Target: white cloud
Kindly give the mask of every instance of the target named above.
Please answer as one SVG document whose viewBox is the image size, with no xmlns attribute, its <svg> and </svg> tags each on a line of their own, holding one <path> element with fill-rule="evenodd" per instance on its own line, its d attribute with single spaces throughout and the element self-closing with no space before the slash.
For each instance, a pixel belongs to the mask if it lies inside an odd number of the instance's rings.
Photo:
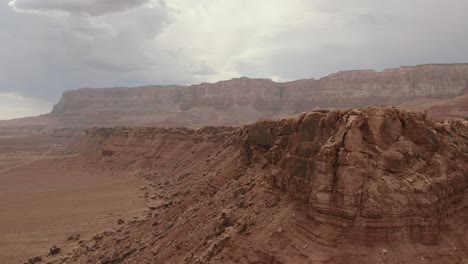
<svg viewBox="0 0 468 264">
<path fill-rule="evenodd" d="M 165 46 L 174 46 L 183 52 L 184 56 L 189 57 L 194 61 L 203 61 L 217 72 L 206 78 L 211 81 L 235 77 L 246 73 L 239 70 L 237 65 L 247 62 L 259 62 L 264 69 L 257 74 L 265 76 L 271 75 L 271 67 L 265 64 L 268 57 L 282 43 L 272 43 L 267 41 L 282 32 L 305 24 L 318 22 L 322 20 L 321 13 L 309 8 L 304 8 L 304 0 L 279 1 L 259 0 L 254 3 L 248 0 L 226 1 L 207 0 L 199 1 L 176 0 L 168 2 L 170 6 L 178 11 L 175 17 L 175 22 L 162 33 L 156 40 L 158 44 Z"/>
<path fill-rule="evenodd" d="M 146 3 L 153 2 L 149 0 L 10 0 L 9 5 L 19 11 L 40 12 L 61 12 L 85 15 L 97 16 L 112 13 L 123 12 L 133 8 L 138 7 Z"/>
<path fill-rule="evenodd" d="M 2 44 L 0 51 L 0 92 L 9 92 L 56 101 L 63 90 L 85 87 L 131 86 L 149 84 L 183 84 L 228 79 L 241 76 L 274 78 L 279 81 L 322 76 L 340 70 L 370 68 L 378 69 L 426 63 L 453 62 L 468 62 L 467 16 L 468 0 L 421 0 L 405 1 L 363 0 L 349 1 L 327 0 L 297 0 L 283 1 L 261 0 L 170 0 L 164 1 L 148 0 L 16 0 L 7 5 L 0 5 L 0 40 Z"/>
</svg>

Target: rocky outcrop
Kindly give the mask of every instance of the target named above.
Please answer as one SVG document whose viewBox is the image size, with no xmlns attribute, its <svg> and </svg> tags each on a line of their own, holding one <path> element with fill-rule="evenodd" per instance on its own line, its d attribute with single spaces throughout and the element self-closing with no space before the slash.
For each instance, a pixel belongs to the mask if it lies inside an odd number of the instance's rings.
<svg viewBox="0 0 468 264">
<path fill-rule="evenodd" d="M 240 128 L 230 127 L 206 127 L 201 129 L 179 128 L 99 128 L 87 130 L 88 138 L 98 138 L 103 142 L 96 155 L 112 161 L 122 169 L 132 165 L 137 169 L 153 163 L 152 157 L 161 157 L 160 148 L 173 141 L 188 142 L 192 145 L 212 144 L 239 148 L 245 166 L 250 167 L 262 164 L 261 174 L 272 184 L 308 206 L 310 215 L 315 221 L 346 229 L 347 237 L 361 236 L 363 241 L 371 242 L 392 235 L 410 238 L 414 241 L 429 244 L 437 243 L 442 224 L 447 216 L 467 209 L 468 171 L 468 126 L 460 120 L 449 123 L 440 123 L 427 119 L 425 112 L 408 112 L 389 107 L 372 107 L 364 109 L 311 111 L 292 118 L 259 121 Z"/>
<path fill-rule="evenodd" d="M 241 133 L 245 143 L 246 155 L 251 162 L 256 162 L 264 157 L 268 160 L 269 173 L 267 177 L 272 184 L 308 205 L 311 216 L 317 221 L 348 229 L 347 235 L 355 237 L 364 237 L 368 240 L 377 239 L 394 234 L 401 234 L 415 241 L 430 244 L 437 243 L 442 223 L 447 215 L 462 210 L 467 210 L 468 164 L 466 126 L 456 122 L 451 125 L 436 124 L 426 119 L 425 113 L 399 111 L 395 108 L 373 107 L 361 110 L 319 111 L 305 113 L 296 118 L 285 119 L 280 121 L 263 121 L 246 126 Z M 445 140 L 448 134 L 457 139 Z"/>
<path fill-rule="evenodd" d="M 200 129 L 178 128 L 90 128 L 83 142 L 96 145 L 95 151 L 79 157 L 77 166 L 115 175 L 130 173 L 137 175 L 148 181 L 143 190 L 149 206 L 146 219 L 122 223 L 111 233 L 99 235 L 99 241 L 91 241 L 74 250 L 65 263 L 98 263 L 112 260 L 133 263 L 398 263 L 462 263 L 467 259 L 468 169 L 468 126 L 460 121 L 441 123 L 426 119 L 424 112 L 407 112 L 388 107 L 371 107 L 365 109 L 322 111 L 311 111 L 292 118 L 259 121 L 242 127 L 208 127 Z"/>
</svg>

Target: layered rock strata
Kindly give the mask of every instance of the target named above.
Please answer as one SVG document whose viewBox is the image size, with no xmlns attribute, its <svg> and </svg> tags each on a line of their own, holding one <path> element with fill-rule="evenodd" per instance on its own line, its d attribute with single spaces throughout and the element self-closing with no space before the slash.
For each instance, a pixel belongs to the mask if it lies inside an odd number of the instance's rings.
<svg viewBox="0 0 468 264">
<path fill-rule="evenodd" d="M 155 113 L 182 112 L 193 110 L 200 107 L 210 107 L 223 111 L 239 107 L 250 107 L 264 117 L 271 116 L 278 113 L 287 114 L 298 113 L 316 108 L 339 108 L 362 107 L 374 105 L 397 105 L 403 102 L 419 98 L 452 98 L 468 92 L 468 64 L 438 65 L 434 64 L 411 67 L 403 67 L 377 72 L 372 70 L 360 71 L 345 71 L 336 73 L 320 79 L 310 79 L 279 83 L 266 79 L 257 79 L 241 78 L 213 83 L 185 86 L 153 86 L 134 88 L 83 89 L 65 92 L 61 100 L 54 108 L 52 113 L 70 113 L 108 111 L 121 112 L 133 112 L 146 111 Z"/>
<path fill-rule="evenodd" d="M 98 89 L 86 88 L 65 92 L 51 113 L 37 117 L 0 122 L 0 133 L 15 133 L 19 131 L 43 131 L 51 128 L 109 126 L 186 126 L 195 127 L 229 125 L 241 125 L 262 118 L 278 118 L 316 109 L 332 109 L 362 107 L 378 105 L 399 105 L 408 101 L 408 109 L 428 109 L 430 116 L 445 118 L 461 118 L 468 117 L 468 111 L 463 99 L 468 92 L 468 64 L 431 64 L 411 67 L 403 67 L 378 72 L 373 70 L 340 72 L 318 79 L 308 79 L 281 83 L 265 79 L 240 78 L 214 83 L 205 83 L 187 86 L 175 85 L 138 87 L 134 88 L 108 88 Z M 435 108 L 424 107 L 428 102 L 450 100 L 455 97 L 460 98 L 453 102 L 449 101 Z"/>
<path fill-rule="evenodd" d="M 440 124 L 435 125 L 441 132 L 436 131 L 432 122 L 427 120 L 424 113 L 403 112 L 393 108 L 372 107 L 362 110 L 324 111 L 308 112 L 297 118 L 286 119 L 279 121 L 261 121 L 245 127 L 242 135 L 246 143 L 247 153 L 255 153 L 250 149 L 253 144 L 256 150 L 262 152 L 268 161 L 270 173 L 268 177 L 272 184 L 308 205 L 312 217 L 318 221 L 341 227 L 354 228 L 349 236 L 367 236 L 371 241 L 373 235 L 387 236 L 393 233 L 403 233 L 414 241 L 426 243 L 437 243 L 441 225 L 447 215 L 467 208 L 468 159 L 466 141 L 466 125 L 458 128 L 454 125 L 449 129 Z M 460 141 L 445 141 L 446 134 L 460 133 L 463 147 L 459 148 Z"/>
<path fill-rule="evenodd" d="M 67 261 L 56 263 L 282 263 L 462 263 L 467 260 L 468 216 L 468 125 L 460 121 L 441 123 L 426 119 L 425 113 L 408 112 L 386 107 L 372 107 L 364 109 L 307 112 L 296 117 L 277 120 L 265 120 L 241 127 L 208 127 L 201 129 L 175 128 L 97 128 L 88 130 L 88 134 L 80 144 L 95 146 L 95 150 L 78 158 L 77 165 L 116 175 L 129 173 L 137 175 L 149 182 L 142 189 L 142 196 L 149 201 L 145 219 L 129 221 L 82 244 L 67 256 Z"/>
</svg>

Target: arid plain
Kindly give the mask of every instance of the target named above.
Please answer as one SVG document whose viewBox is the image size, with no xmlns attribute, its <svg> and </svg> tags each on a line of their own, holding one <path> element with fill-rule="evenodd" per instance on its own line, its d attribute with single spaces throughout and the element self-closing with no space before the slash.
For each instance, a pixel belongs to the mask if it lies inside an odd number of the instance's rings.
<svg viewBox="0 0 468 264">
<path fill-rule="evenodd" d="M 63 137 L 46 136 L 10 137 L 0 138 L 0 263 L 22 263 L 32 256 L 47 254 L 49 248 L 55 245 L 59 246 L 64 250 L 78 246 L 79 241 L 74 239 L 69 242 L 68 237 L 79 234 L 81 239 L 89 239 L 98 232 L 109 230 L 116 225 L 118 219 L 130 220 L 135 216 L 141 215 L 143 205 L 137 194 L 140 182 L 133 176 L 116 176 L 90 171 L 85 168 L 73 164 L 73 155 L 64 154 L 62 150 L 75 139 Z"/>
</svg>

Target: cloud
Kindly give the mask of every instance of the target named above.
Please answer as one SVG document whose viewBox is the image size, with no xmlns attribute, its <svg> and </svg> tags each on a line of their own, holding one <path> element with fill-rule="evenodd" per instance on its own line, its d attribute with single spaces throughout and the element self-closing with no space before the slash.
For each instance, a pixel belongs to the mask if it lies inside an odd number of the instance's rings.
<svg viewBox="0 0 468 264">
<path fill-rule="evenodd" d="M 340 70 L 373 68 L 379 70 L 386 68 L 427 63 L 468 62 L 467 16 L 468 0 L 420 0 L 406 1 L 362 0 L 350 1 L 328 0 L 296 0 L 282 1 L 258 0 L 253 2 L 249 0 L 171 0 L 166 2 L 154 0 L 141 1 L 103 0 L 17 0 L 0 6 L 0 59 L 0 93 L 13 92 L 28 97 L 56 101 L 64 90 L 82 87 L 103 87 L 157 84 L 187 84 L 208 81 L 212 82 L 241 76 L 274 78 L 278 80 L 290 80 L 323 76 Z"/>
<path fill-rule="evenodd" d="M 464 14 L 468 7 L 468 2 L 459 0 L 443 1 L 377 1 L 361 0 L 349 2 L 314 0 L 301 3 L 304 12 L 311 14 L 292 20 L 301 22 L 282 27 L 276 33 L 260 39 L 257 59 L 252 56 L 237 61 L 237 70 L 243 72 L 251 72 L 246 66 L 254 64 L 256 70 L 267 76 L 278 76 L 282 79 L 296 79 L 312 77 L 321 77 L 340 70 L 357 69 L 375 69 L 379 70 L 406 65 L 434 63 L 468 62 L 468 51 L 462 47 L 468 44 L 468 35 L 462 33 L 468 25 L 468 19 Z"/>
<path fill-rule="evenodd" d="M 124 12 L 130 9 L 138 7 L 150 1 L 146 0 L 11 0 L 9 5 L 20 11 L 39 12 L 46 12 L 55 11 L 73 14 L 96 16 L 112 13 Z"/>
<path fill-rule="evenodd" d="M 59 13 L 26 13 L 0 6 L 0 39 L 5 45 L 0 51 L 1 58 L 0 63 L 0 92 L 15 92 L 29 96 L 57 100 L 63 90 L 90 87 L 140 85 L 151 83 L 177 82 L 181 80 L 189 81 L 188 73 L 175 69 L 170 73 L 162 73 L 170 68 L 167 63 L 179 67 L 173 58 L 167 54 L 165 47 L 155 46 L 153 41 L 172 21 L 172 11 L 161 1 L 151 1 L 146 4 L 118 13 L 109 13 L 99 16 L 66 15 Z"/>
</svg>

